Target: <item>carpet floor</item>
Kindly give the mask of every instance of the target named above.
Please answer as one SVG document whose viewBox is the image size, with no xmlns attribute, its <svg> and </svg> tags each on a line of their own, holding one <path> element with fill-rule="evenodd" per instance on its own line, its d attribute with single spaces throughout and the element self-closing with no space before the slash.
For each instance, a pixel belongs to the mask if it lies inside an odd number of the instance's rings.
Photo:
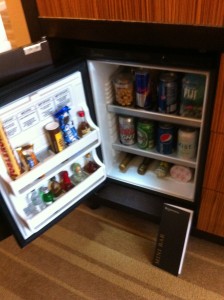
<svg viewBox="0 0 224 300">
<path fill-rule="evenodd" d="M 46 299 L 51 300 L 88 299 L 101 300 L 180 299 L 198 299 L 219 300 L 224 299 L 224 255 L 223 246 L 199 239 L 191 236 L 189 242 L 182 273 L 178 278 L 152 265 L 158 226 L 139 216 L 129 213 L 102 206 L 95 210 L 91 210 L 87 205 L 83 204 L 26 247 L 22 249 L 18 246 L 13 235 L 0 242 L 0 300 L 30 299 L 35 300 Z"/>
</svg>

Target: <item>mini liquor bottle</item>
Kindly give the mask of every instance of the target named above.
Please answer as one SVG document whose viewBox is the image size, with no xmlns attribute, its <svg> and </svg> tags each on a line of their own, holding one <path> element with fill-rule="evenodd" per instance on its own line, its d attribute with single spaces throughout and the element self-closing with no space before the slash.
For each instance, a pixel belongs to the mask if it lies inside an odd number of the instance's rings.
<svg viewBox="0 0 224 300">
<path fill-rule="evenodd" d="M 55 176 L 51 178 L 48 186 L 54 197 L 54 198 L 58 198 L 63 192 L 63 190 L 60 183 L 57 180 L 56 182 L 56 178 Z"/>
<path fill-rule="evenodd" d="M 34 191 L 31 191 L 30 195 L 30 199 L 32 203 L 35 207 L 38 212 L 42 211 L 46 206 L 46 205 L 43 201 L 41 197 L 37 191 L 36 190 L 32 190 Z"/>
<path fill-rule="evenodd" d="M 87 178 L 88 175 L 83 171 L 80 164 L 78 163 L 74 163 L 72 166 L 73 173 L 74 173 L 71 177 L 71 181 L 75 184 L 77 184 L 81 182 L 86 178 Z"/>
<path fill-rule="evenodd" d="M 78 126 L 78 135 L 80 138 L 84 136 L 85 134 L 89 133 L 91 129 L 90 126 L 86 120 L 85 116 L 85 112 L 82 110 L 80 111 L 78 111 L 78 115 L 80 119 Z"/>
<path fill-rule="evenodd" d="M 60 181 L 62 189 L 66 192 L 67 191 L 68 191 L 74 187 L 74 186 L 70 179 L 67 171 L 61 171 L 60 174 Z"/>
<path fill-rule="evenodd" d="M 46 205 L 49 205 L 53 203 L 54 199 L 53 195 L 51 191 L 49 191 L 48 187 L 43 187 L 42 190 L 42 198 Z"/>
<path fill-rule="evenodd" d="M 90 174 L 94 173 L 99 167 L 99 165 L 98 165 L 93 161 L 90 153 L 89 153 L 85 155 L 86 159 L 86 162 L 84 166 L 84 171 Z"/>
</svg>

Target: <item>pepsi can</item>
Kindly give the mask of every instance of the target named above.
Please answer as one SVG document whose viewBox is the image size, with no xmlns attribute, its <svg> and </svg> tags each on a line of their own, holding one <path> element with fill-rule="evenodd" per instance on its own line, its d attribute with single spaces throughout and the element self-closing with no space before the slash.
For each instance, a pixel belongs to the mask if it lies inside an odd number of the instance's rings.
<svg viewBox="0 0 224 300">
<path fill-rule="evenodd" d="M 147 109 L 151 107 L 151 102 L 150 83 L 150 75 L 148 71 L 142 70 L 141 69 L 135 72 L 136 97 L 136 106 L 141 107 L 139 108 Z"/>
<path fill-rule="evenodd" d="M 156 148 L 159 153 L 167 155 L 172 153 L 174 151 L 175 135 L 175 129 L 173 125 L 165 123 L 161 123 L 158 125 L 157 132 L 157 137 Z"/>
</svg>

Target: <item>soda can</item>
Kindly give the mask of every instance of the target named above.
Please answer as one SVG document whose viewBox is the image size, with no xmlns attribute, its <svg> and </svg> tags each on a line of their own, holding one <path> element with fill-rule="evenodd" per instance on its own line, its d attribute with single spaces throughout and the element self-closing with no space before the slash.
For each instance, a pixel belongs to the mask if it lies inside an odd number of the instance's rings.
<svg viewBox="0 0 224 300">
<path fill-rule="evenodd" d="M 136 140 L 135 135 L 135 122 L 133 117 L 125 116 L 118 116 L 119 126 L 119 130 L 120 140 L 122 144 L 127 145 L 132 145 L 134 144 Z"/>
<path fill-rule="evenodd" d="M 171 114 L 175 114 L 177 111 L 177 100 L 178 92 L 177 75 L 173 72 L 165 72 L 160 75 L 159 81 L 158 94 L 158 108 L 159 112 L 164 113 Z"/>
<path fill-rule="evenodd" d="M 155 126 L 154 122 L 146 119 L 139 119 L 137 123 L 137 144 L 139 148 L 144 149 L 151 149 L 154 147 L 155 143 Z"/>
<path fill-rule="evenodd" d="M 167 155 L 170 154 L 172 154 L 174 149 L 175 135 L 175 129 L 173 125 L 165 123 L 160 123 L 157 130 L 157 139 L 156 148 L 159 153 Z"/>
<path fill-rule="evenodd" d="M 197 148 L 197 143 L 198 133 L 196 129 L 192 128 L 187 128 L 183 127 L 178 129 L 177 140 L 177 153 L 178 157 L 186 159 L 192 159 L 195 157 Z"/>
<path fill-rule="evenodd" d="M 152 105 L 151 95 L 150 90 L 150 75 L 148 71 L 140 70 L 139 70 L 135 72 L 135 76 L 136 94 L 136 106 L 141 107 L 139 108 L 147 109 L 151 107 Z"/>
</svg>

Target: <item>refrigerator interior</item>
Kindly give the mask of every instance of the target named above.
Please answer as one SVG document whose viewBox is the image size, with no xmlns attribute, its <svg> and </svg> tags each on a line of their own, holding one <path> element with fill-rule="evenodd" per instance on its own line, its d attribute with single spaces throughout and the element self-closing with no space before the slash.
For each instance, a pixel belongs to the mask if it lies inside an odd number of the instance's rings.
<svg viewBox="0 0 224 300">
<path fill-rule="evenodd" d="M 102 140 L 102 151 L 103 161 L 106 167 L 107 177 L 118 181 L 145 189 L 186 200 L 190 202 L 194 202 L 197 179 L 199 171 L 199 164 L 202 147 L 203 126 L 205 119 L 206 104 L 208 100 L 208 89 L 210 77 L 209 71 L 202 71 L 190 69 L 161 67 L 150 65 L 145 65 L 129 63 L 109 61 L 89 60 L 88 67 L 97 120 Z M 163 71 L 169 71 L 177 73 L 180 77 L 186 74 L 200 74 L 206 77 L 202 113 L 201 119 L 184 117 L 177 114 L 163 114 L 156 111 L 152 111 L 136 108 L 137 107 L 120 106 L 115 103 L 115 96 L 113 84 L 114 75 L 124 68 L 129 68 L 132 72 L 138 68 L 142 68 L 149 71 L 158 80 L 159 74 Z M 155 147 L 152 149 L 140 149 L 136 143 L 133 145 L 125 145 L 121 143 L 119 135 L 118 120 L 118 115 L 152 120 L 157 124 L 160 122 L 173 124 L 177 129 L 181 126 L 191 127 L 196 129 L 198 133 L 197 153 L 195 159 L 185 159 L 178 157 L 176 149 L 172 154 L 167 155 L 159 153 Z M 172 165 L 180 165 L 188 168 L 192 171 L 193 177 L 189 182 L 183 183 L 172 178 L 169 174 L 162 178 L 158 178 L 155 171 L 159 161 L 164 161 L 168 162 Z M 126 153 L 131 153 L 136 155 L 123 173 L 119 168 L 119 165 Z M 153 159 L 144 175 L 139 175 L 137 169 L 143 158 L 148 157 Z"/>
<path fill-rule="evenodd" d="M 72 74 L 64 77 L 18 99 L 15 99 L 6 105 L 0 108 L 0 120 L 2 124 L 10 146 L 16 159 L 19 161 L 18 153 L 15 149 L 26 144 L 30 144 L 34 146 L 34 152 L 39 162 L 28 171 L 24 171 L 14 181 L 9 175 L 6 167 L 1 156 L 0 163 L 0 191 L 7 207 L 16 225 L 21 236 L 25 240 L 42 229 L 60 215 L 76 203 L 98 185 L 105 180 L 106 174 L 104 165 L 98 158 L 95 150 L 101 143 L 101 139 L 99 128 L 92 122 L 86 101 L 81 74 L 78 70 Z M 87 174 L 85 179 L 57 198 L 52 204 L 48 205 L 43 210 L 37 210 L 30 202 L 28 195 L 34 190 L 39 191 L 41 187 L 47 187 L 50 179 L 54 176 L 60 182 L 59 173 L 62 171 L 67 171 L 70 178 L 74 174 L 72 167 L 74 163 L 79 163 L 82 168 L 87 164 L 86 154 L 91 154 L 91 159 L 97 163 L 98 169 L 92 174 Z M 84 110 L 87 121 L 91 127 L 91 131 L 81 138 L 73 142 L 58 153 L 55 153 L 49 149 L 49 140 L 44 129 L 45 125 L 55 120 L 53 116 L 55 112 L 64 106 L 68 106 L 71 110 L 69 112 L 75 128 L 77 128 L 80 120 L 77 113 L 80 109 Z"/>
</svg>

